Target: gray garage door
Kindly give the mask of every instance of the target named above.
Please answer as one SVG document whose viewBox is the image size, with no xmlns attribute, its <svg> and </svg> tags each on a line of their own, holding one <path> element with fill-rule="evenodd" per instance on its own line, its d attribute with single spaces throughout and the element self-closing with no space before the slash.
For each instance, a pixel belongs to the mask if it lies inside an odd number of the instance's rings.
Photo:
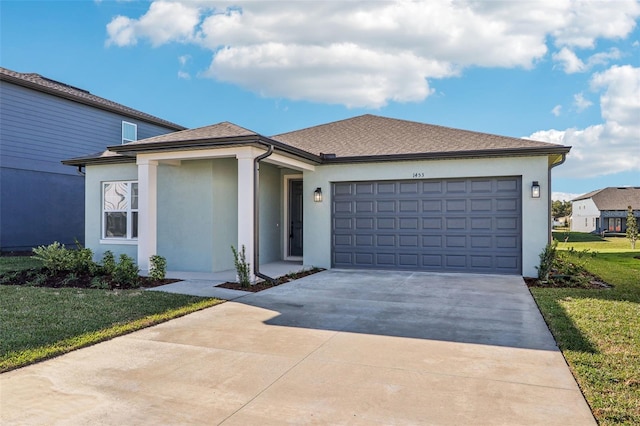
<svg viewBox="0 0 640 426">
<path fill-rule="evenodd" d="M 521 274 L 521 177 L 497 177 L 460 179 L 347 182 L 334 183 L 332 189 L 332 265 L 337 268 L 394 269 L 457 272 Z"/>
</svg>

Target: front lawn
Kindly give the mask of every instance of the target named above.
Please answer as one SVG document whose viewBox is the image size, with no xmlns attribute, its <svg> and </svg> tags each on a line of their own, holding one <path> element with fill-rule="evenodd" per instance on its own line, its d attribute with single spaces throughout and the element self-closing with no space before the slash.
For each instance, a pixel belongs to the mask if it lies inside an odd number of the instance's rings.
<svg viewBox="0 0 640 426">
<path fill-rule="evenodd" d="M 640 250 L 631 251 L 628 240 L 624 238 L 602 238 L 590 235 L 580 242 L 574 241 L 559 244 L 559 249 L 591 250 L 599 252 L 595 257 L 587 256 L 581 259 L 588 271 L 598 276 L 614 287 L 601 290 L 558 288 L 531 288 L 532 293 L 555 338 L 595 415 L 600 424 L 640 424 L 640 258 Z"/>
<path fill-rule="evenodd" d="M 22 285 L 0 285 L 0 373 L 49 358 L 199 310 L 218 304 L 220 300 L 145 290 L 107 290 L 76 288 L 51 288 Z M 0 276 L 18 270 L 40 266 L 29 262 L 30 258 L 0 257 Z"/>
</svg>

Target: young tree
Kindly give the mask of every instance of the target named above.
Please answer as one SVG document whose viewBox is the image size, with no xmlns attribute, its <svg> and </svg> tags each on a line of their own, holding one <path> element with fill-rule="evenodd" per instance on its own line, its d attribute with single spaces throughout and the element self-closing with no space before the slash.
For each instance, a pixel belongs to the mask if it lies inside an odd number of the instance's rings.
<svg viewBox="0 0 640 426">
<path fill-rule="evenodd" d="M 635 249 L 635 245 L 638 238 L 638 224 L 631 206 L 628 206 L 627 223 L 626 237 L 630 240 L 632 249 Z"/>
</svg>

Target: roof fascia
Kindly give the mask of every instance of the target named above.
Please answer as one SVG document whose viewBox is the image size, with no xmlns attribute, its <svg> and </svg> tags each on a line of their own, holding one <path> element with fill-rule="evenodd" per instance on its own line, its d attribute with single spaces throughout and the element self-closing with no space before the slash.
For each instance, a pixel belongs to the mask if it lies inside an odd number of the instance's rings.
<svg viewBox="0 0 640 426">
<path fill-rule="evenodd" d="M 237 136 L 195 140 L 162 142 L 137 144 L 134 143 L 107 147 L 111 151 L 124 154 L 134 154 L 170 150 L 178 150 L 201 149 L 219 147 L 242 146 L 250 145 L 258 147 L 263 147 L 266 145 L 272 145 L 278 150 L 286 154 L 306 159 L 318 164 L 323 161 L 320 157 L 299 149 L 259 135 L 247 135 L 243 136 Z"/>
<path fill-rule="evenodd" d="M 127 112 L 87 99 L 82 98 L 57 90 L 28 81 L 12 76 L 0 74 L 0 81 L 4 81 L 44 93 L 103 110 L 127 117 L 132 118 L 149 123 L 163 127 L 173 129 L 178 131 L 187 129 L 187 128 L 161 119 L 155 120 L 142 114 L 138 114 Z M 97 96 L 92 94 L 92 96 Z"/>
<path fill-rule="evenodd" d="M 323 164 L 350 163 L 372 162 L 395 161 L 427 160 L 444 159 L 478 158 L 489 157 L 505 157 L 539 155 L 545 155 L 564 154 L 568 153 L 571 147 L 563 146 L 558 147 L 528 148 L 493 150 L 458 151 L 446 152 L 427 153 L 407 154 L 401 154 L 370 156 L 323 158 Z"/>
</svg>

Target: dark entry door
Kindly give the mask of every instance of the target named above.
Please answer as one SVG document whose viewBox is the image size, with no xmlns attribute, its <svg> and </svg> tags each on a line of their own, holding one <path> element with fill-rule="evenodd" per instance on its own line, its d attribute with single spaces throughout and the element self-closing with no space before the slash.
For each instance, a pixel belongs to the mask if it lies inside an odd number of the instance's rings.
<svg viewBox="0 0 640 426">
<path fill-rule="evenodd" d="M 303 255 L 303 180 L 291 180 L 289 186 L 289 251 L 288 255 L 300 257 Z"/>
</svg>

